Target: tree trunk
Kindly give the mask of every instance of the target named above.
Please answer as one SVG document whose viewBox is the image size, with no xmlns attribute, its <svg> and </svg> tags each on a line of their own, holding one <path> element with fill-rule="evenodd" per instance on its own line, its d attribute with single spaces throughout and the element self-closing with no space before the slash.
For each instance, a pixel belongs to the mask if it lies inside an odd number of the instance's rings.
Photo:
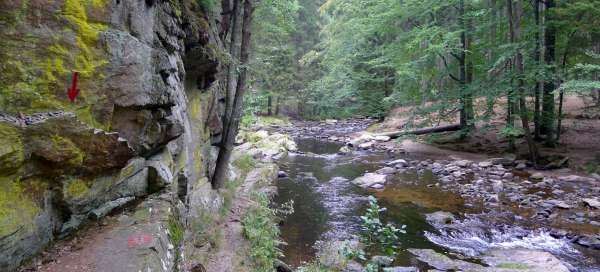
<svg viewBox="0 0 600 272">
<path fill-rule="evenodd" d="M 252 15 L 254 10 L 253 5 L 253 0 L 245 0 L 243 7 L 243 15 L 242 36 L 240 52 L 240 74 L 237 82 L 236 91 L 233 103 L 232 113 L 230 122 L 224 133 L 212 180 L 213 188 L 217 189 L 222 188 L 227 178 L 229 162 L 233 151 L 234 144 L 243 110 L 243 99 L 246 89 L 247 65 L 249 58 L 249 50 L 251 46 L 251 28 L 253 16 Z"/>
<path fill-rule="evenodd" d="M 488 63 L 493 63 L 496 58 L 495 50 L 494 52 L 493 46 L 496 42 L 497 36 L 498 19 L 497 10 L 497 0 L 489 0 L 488 4 L 491 10 L 492 22 L 490 26 L 490 38 L 488 56 Z M 494 110 L 494 94 L 488 93 L 486 97 L 486 111 L 485 116 L 487 120 L 493 116 Z M 492 80 L 491 78 L 487 80 Z"/>
<path fill-rule="evenodd" d="M 231 13 L 231 36 L 229 46 L 229 51 L 231 60 L 228 66 L 226 83 L 225 108 L 225 113 L 223 119 L 224 130 L 230 124 L 233 102 L 235 96 L 234 81 L 236 73 L 237 68 L 238 56 L 237 51 L 237 46 L 239 38 L 239 30 L 238 32 L 239 23 L 238 23 L 240 14 L 239 11 L 239 2 L 242 0 L 233 0 L 233 7 Z"/>
<path fill-rule="evenodd" d="M 381 133 L 377 134 L 377 136 L 387 136 L 393 139 L 393 138 L 397 138 L 406 135 L 421 135 L 433 133 L 436 133 L 452 131 L 457 131 L 461 129 L 462 128 L 460 124 L 454 124 L 452 125 L 442 126 L 426 128 L 413 130 L 411 131 L 396 131 Z"/>
<path fill-rule="evenodd" d="M 554 129 L 555 115 L 555 105 L 553 92 L 555 88 L 554 76 L 555 72 L 555 57 L 556 35 L 556 30 L 554 25 L 547 23 L 550 19 L 548 14 L 555 6 L 554 0 L 546 0 L 545 2 L 545 45 L 544 43 L 545 49 L 544 58 L 545 64 L 549 67 L 552 78 L 551 80 L 545 80 L 544 84 L 543 93 L 541 124 L 540 131 L 546 135 L 546 145 L 551 147 L 555 145 Z"/>
<path fill-rule="evenodd" d="M 537 165 L 538 151 L 531 133 L 529 126 L 528 113 L 526 105 L 525 89 L 524 74 L 523 54 L 519 48 L 515 57 L 515 64 L 517 72 L 518 82 L 519 110 L 526 141 L 528 145 L 530 158 L 534 165 Z M 512 0 L 506 0 L 509 5 L 509 13 L 512 19 L 514 27 L 511 33 L 511 43 L 519 42 L 521 38 L 521 16 L 523 11 L 521 0 L 516 0 L 514 4 L 515 6 L 514 13 L 512 10 Z"/>
<path fill-rule="evenodd" d="M 461 87 L 461 99 L 460 122 L 463 129 L 467 132 L 474 125 L 472 124 L 473 110 L 472 95 L 468 93 L 467 86 L 472 77 L 472 65 L 468 59 L 469 43 L 468 29 L 471 21 L 465 19 L 465 5 L 464 0 L 459 0 L 459 23 L 462 29 L 461 34 L 461 46 L 462 48 L 459 57 L 459 79 Z M 462 136 L 467 136 L 464 133 Z"/>
<path fill-rule="evenodd" d="M 272 110 L 273 98 L 272 94 L 269 94 L 267 98 L 267 114 L 268 116 L 272 116 Z"/>
<path fill-rule="evenodd" d="M 275 110 L 275 114 L 277 117 L 280 113 L 280 105 L 281 97 L 279 96 L 276 97 Z"/>
<path fill-rule="evenodd" d="M 541 114 L 540 110 L 541 104 L 541 96 L 540 92 L 542 83 L 540 81 L 536 81 L 534 91 L 534 128 L 534 136 L 536 140 L 541 140 L 541 135 L 540 131 L 541 127 Z M 540 0 L 534 0 L 535 25 L 536 27 L 535 35 L 536 43 L 534 53 L 533 55 L 534 61 L 539 66 L 541 63 L 541 37 L 540 4 Z"/>
<path fill-rule="evenodd" d="M 510 84 L 507 94 L 507 107 L 506 126 L 511 129 L 515 129 L 515 119 L 514 115 L 516 111 L 515 108 L 515 96 L 513 88 L 513 81 L 511 77 Z M 506 0 L 507 10 L 506 9 L 509 25 L 508 38 L 510 43 L 513 43 L 514 37 L 514 21 L 512 7 L 512 0 Z M 509 146 L 508 148 L 510 152 L 516 151 L 515 138 L 512 133 L 508 136 L 509 140 Z M 509 73 L 513 70 L 515 65 L 512 59 L 508 62 L 507 73 Z"/>
<path fill-rule="evenodd" d="M 219 32 L 219 35 L 222 42 L 225 43 L 230 26 L 232 15 L 231 4 L 231 0 L 221 0 L 221 2 L 222 14 L 223 14 Z"/>
<path fill-rule="evenodd" d="M 556 142 L 558 143 L 560 139 L 561 135 L 562 125 L 563 105 L 564 95 L 564 90 L 560 88 L 559 101 L 559 107 L 557 119 L 558 119 L 557 127 L 556 132 Z M 567 63 L 572 39 L 576 32 L 577 31 L 572 31 L 567 38 L 567 44 L 566 44 L 562 60 L 562 67 L 563 75 L 567 76 Z"/>
</svg>

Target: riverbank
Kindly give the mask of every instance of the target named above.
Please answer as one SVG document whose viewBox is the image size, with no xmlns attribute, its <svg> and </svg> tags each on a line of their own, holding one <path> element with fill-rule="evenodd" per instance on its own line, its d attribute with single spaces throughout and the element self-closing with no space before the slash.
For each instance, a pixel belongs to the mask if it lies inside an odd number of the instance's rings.
<svg viewBox="0 0 600 272">
<path fill-rule="evenodd" d="M 397 142 L 369 135 L 360 129 L 370 126 L 375 120 L 362 119 L 358 120 L 315 122 L 299 122 L 287 128 L 277 127 L 273 129 L 292 134 L 299 138 L 306 137 L 322 143 L 310 143 L 307 151 L 304 147 L 294 161 L 304 164 L 317 160 L 324 160 L 324 171 L 331 174 L 323 175 L 316 165 L 308 168 L 312 174 L 292 173 L 294 181 L 290 183 L 289 191 L 298 191 L 297 183 L 310 181 L 314 175 L 315 190 L 320 191 L 312 197 L 321 197 L 327 207 L 327 191 L 333 191 L 336 200 L 345 201 L 348 189 L 341 184 L 353 182 L 364 188 L 366 194 L 373 195 L 391 205 L 406 205 L 400 203 L 411 203 L 423 208 L 449 212 L 452 220 L 437 222 L 427 221 L 427 225 L 434 226 L 434 230 L 420 229 L 427 240 L 452 252 L 452 258 L 465 258 L 476 257 L 502 244 L 517 248 L 521 244 L 531 250 L 555 254 L 569 267 L 569 262 L 579 263 L 570 268 L 600 266 L 598 249 L 598 216 L 597 197 L 599 193 L 598 180 L 588 176 L 570 175 L 564 171 L 533 172 L 524 162 L 511 157 L 491 158 L 487 155 L 448 151 L 413 141 L 408 146 L 419 146 L 413 149 L 407 148 L 407 141 Z M 337 172 L 347 167 L 344 158 L 352 158 L 356 161 L 352 165 L 373 160 L 365 156 L 370 153 L 381 154 L 369 167 L 355 166 L 361 174 Z M 403 257 L 409 259 L 419 256 L 421 262 L 434 262 L 425 255 L 424 251 L 417 251 L 421 254 L 410 254 Z M 570 253 L 571 249 L 586 257 L 580 257 L 581 262 L 574 261 Z M 326 213 L 342 214 L 345 210 L 325 210 Z M 307 254 L 317 254 L 315 250 L 306 250 Z M 337 175 L 346 176 L 346 181 L 338 179 Z M 338 151 L 333 148 L 327 143 L 338 146 Z M 472 244 L 478 238 L 482 244 Z M 339 205 L 355 205 L 348 202 Z M 284 241 L 286 238 L 286 231 L 284 226 Z M 308 158 L 299 160 L 298 156 Z"/>
</svg>

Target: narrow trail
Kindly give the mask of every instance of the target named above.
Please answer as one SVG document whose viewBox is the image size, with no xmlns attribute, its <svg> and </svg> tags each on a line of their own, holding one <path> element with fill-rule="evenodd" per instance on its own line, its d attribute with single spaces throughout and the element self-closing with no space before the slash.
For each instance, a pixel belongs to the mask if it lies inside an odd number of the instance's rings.
<svg viewBox="0 0 600 272">
<path fill-rule="evenodd" d="M 78 232 L 70 239 L 58 242 L 37 258 L 28 266 L 23 267 L 20 271 L 53 272 L 125 272 L 146 270 L 159 271 L 172 266 L 174 262 L 174 248 L 169 239 L 167 226 L 171 212 L 168 194 L 152 196 L 140 203 L 134 209 L 126 209 L 119 213 L 106 217 L 99 221 Z M 160 256 L 167 256 L 166 260 Z"/>
<path fill-rule="evenodd" d="M 226 217 L 222 219 L 215 229 L 222 232 L 222 237 L 218 244 L 216 251 L 210 252 L 210 256 L 205 267 L 205 271 L 211 272 L 216 271 L 228 272 L 251 271 L 248 258 L 250 250 L 250 246 L 249 242 L 244 235 L 244 228 L 242 222 L 245 215 L 255 204 L 251 196 L 256 190 L 260 190 L 272 195 L 275 191 L 275 187 L 265 185 L 260 183 L 268 182 L 276 178 L 277 171 L 273 164 L 269 165 L 267 164 L 258 166 L 247 174 L 243 182 L 236 190 L 232 205 Z"/>
</svg>

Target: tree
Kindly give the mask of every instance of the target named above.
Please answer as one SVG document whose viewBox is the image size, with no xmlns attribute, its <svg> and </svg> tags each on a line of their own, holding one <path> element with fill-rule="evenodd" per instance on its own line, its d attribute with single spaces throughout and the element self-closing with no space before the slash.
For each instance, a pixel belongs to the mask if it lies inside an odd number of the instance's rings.
<svg viewBox="0 0 600 272">
<path fill-rule="evenodd" d="M 247 66 L 249 58 L 249 52 L 251 45 L 251 28 L 254 9 L 253 0 L 244 0 L 243 7 L 243 18 L 241 34 L 241 41 L 239 63 L 240 61 L 240 71 L 236 86 L 235 94 L 233 96 L 233 101 L 231 111 L 231 117 L 224 125 L 224 131 L 212 181 L 213 188 L 217 189 L 222 188 L 226 180 L 231 156 L 241 117 L 243 110 L 243 100 L 246 90 Z M 232 32 L 232 37 L 236 35 Z"/>
</svg>

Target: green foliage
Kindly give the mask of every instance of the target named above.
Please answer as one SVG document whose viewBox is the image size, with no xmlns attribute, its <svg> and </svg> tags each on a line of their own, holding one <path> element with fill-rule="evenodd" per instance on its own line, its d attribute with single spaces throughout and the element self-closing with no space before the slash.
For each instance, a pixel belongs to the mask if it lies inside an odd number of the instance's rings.
<svg viewBox="0 0 600 272">
<path fill-rule="evenodd" d="M 399 245 L 399 235 L 405 233 L 405 225 L 402 225 L 401 228 L 397 228 L 393 225 L 389 223 L 383 224 L 379 215 L 387 209 L 379 207 L 376 198 L 370 195 L 369 200 L 369 207 L 368 207 L 365 215 L 360 217 L 362 222 L 362 229 L 361 234 L 362 242 L 366 244 L 369 247 L 373 247 L 390 256 L 395 255 Z"/>
<path fill-rule="evenodd" d="M 175 217 L 171 216 L 170 215 L 168 223 L 168 227 L 169 237 L 174 245 L 176 246 L 180 245 L 183 240 L 184 232 L 183 226 L 181 224 Z"/>
<path fill-rule="evenodd" d="M 276 211 L 269 207 L 269 197 L 264 193 L 260 192 L 255 194 L 253 197 L 257 204 L 249 211 L 243 219 L 244 235 L 250 241 L 251 249 L 250 254 L 254 263 L 254 271 L 261 272 L 269 272 L 273 271 L 273 262 L 278 258 L 282 256 L 281 251 L 277 248 L 282 242 L 279 241 L 279 228 L 275 223 Z"/>
<path fill-rule="evenodd" d="M 247 154 L 244 154 L 240 156 L 240 157 L 233 161 L 233 165 L 237 168 L 241 170 L 242 172 L 246 173 L 248 172 L 255 167 L 257 162 L 256 161 L 252 156 Z"/>
</svg>

